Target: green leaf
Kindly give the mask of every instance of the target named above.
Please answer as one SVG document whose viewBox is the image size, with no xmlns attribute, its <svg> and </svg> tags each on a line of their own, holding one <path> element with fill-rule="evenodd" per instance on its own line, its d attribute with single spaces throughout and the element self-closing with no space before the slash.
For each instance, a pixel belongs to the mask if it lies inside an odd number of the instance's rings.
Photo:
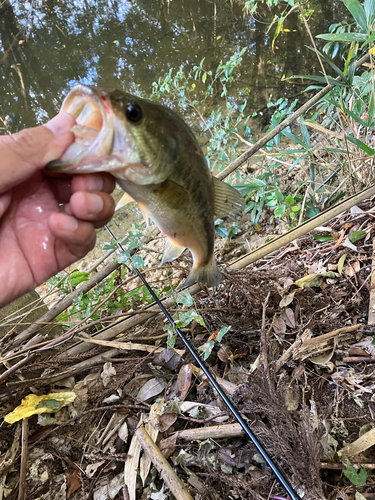
<svg viewBox="0 0 375 500">
<path fill-rule="evenodd" d="M 357 471 L 354 467 L 350 467 L 348 468 L 343 470 L 344 475 L 348 478 L 351 483 L 356 486 L 364 486 L 366 485 L 367 475 L 367 470 L 362 467 Z"/>
<path fill-rule="evenodd" d="M 365 10 L 358 0 L 344 0 L 344 4 L 345 6 L 350 12 L 354 18 L 358 25 L 364 33 L 367 33 L 367 22 Z"/>
<path fill-rule="evenodd" d="M 329 76 L 326 77 L 328 78 L 323 77 L 307 75 L 294 75 L 293 78 L 298 78 L 307 79 L 327 84 L 327 81 L 330 85 L 335 86 L 346 87 L 348 86 L 344 83 Z"/>
<path fill-rule="evenodd" d="M 218 333 L 217 336 L 217 342 L 221 342 L 221 341 L 223 337 L 231 328 L 231 326 L 227 326 L 229 327 L 222 327 Z"/>
<path fill-rule="evenodd" d="M 336 33 L 334 34 L 323 34 L 317 35 L 317 38 L 320 38 L 324 40 L 335 42 L 341 42 L 345 43 L 354 42 L 364 42 L 368 39 L 366 34 L 358 33 Z"/>
<path fill-rule="evenodd" d="M 313 235 L 313 239 L 317 241 L 322 242 L 334 241 L 334 237 L 331 235 L 321 234 L 317 234 L 319 235 Z"/>
<path fill-rule="evenodd" d="M 294 198 L 292 197 L 294 196 L 289 195 L 285 198 L 285 202 L 289 205 L 292 206 L 295 202 Z"/>
<path fill-rule="evenodd" d="M 341 276 L 343 268 L 347 255 L 349 254 L 345 253 L 340 258 L 338 262 L 338 271 Z"/>
<path fill-rule="evenodd" d="M 344 107 L 344 109 L 345 113 L 355 120 L 356 122 L 360 124 L 364 127 L 367 128 L 367 123 L 363 120 L 356 114 Z"/>
<path fill-rule="evenodd" d="M 361 230 L 359 231 L 354 231 L 349 237 L 350 242 L 353 243 L 354 243 L 362 238 L 366 233 L 366 231 Z"/>
<path fill-rule="evenodd" d="M 138 255 L 136 255 L 132 258 L 132 262 L 131 263 L 133 268 L 139 268 L 144 266 L 144 261 L 142 257 Z"/>
<path fill-rule="evenodd" d="M 375 15 L 375 0 L 365 0 L 364 3 L 364 7 L 366 18 L 367 26 L 371 26 L 371 25 L 373 22 Z"/>
<path fill-rule="evenodd" d="M 181 304 L 186 307 L 191 307 L 193 304 L 193 299 L 190 293 L 186 292 L 187 291 L 183 291 L 179 293 L 177 297 L 177 303 Z"/>
<path fill-rule="evenodd" d="M 200 325 L 206 328 L 207 328 L 207 327 L 202 316 L 198 314 L 194 316 L 194 320 Z"/>
<path fill-rule="evenodd" d="M 374 150 L 368 146 L 358 139 L 355 139 L 357 138 L 351 136 L 347 136 L 347 140 L 348 140 L 357 146 L 366 153 L 371 156 L 374 155 L 375 155 L 375 150 Z"/>
<path fill-rule="evenodd" d="M 276 217 L 282 217 L 285 213 L 286 209 L 286 205 L 282 205 L 278 207 L 277 207 L 274 213 Z"/>
<path fill-rule="evenodd" d="M 365 41 L 362 46 L 362 49 L 364 45 L 368 45 L 375 40 L 375 33 L 373 34 L 368 38 Z"/>
<path fill-rule="evenodd" d="M 129 253 L 125 251 L 121 251 L 120 255 L 117 260 L 120 264 L 123 264 L 127 262 L 130 257 L 130 255 Z"/>
</svg>

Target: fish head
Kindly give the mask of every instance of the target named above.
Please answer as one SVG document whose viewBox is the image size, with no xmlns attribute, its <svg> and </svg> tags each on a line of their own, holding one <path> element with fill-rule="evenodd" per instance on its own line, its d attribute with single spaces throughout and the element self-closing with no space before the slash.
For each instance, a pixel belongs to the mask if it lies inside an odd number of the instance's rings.
<svg viewBox="0 0 375 500">
<path fill-rule="evenodd" d="M 71 129 L 76 139 L 67 149 L 61 158 L 50 163 L 47 168 L 54 172 L 77 173 L 108 172 L 120 179 L 142 185 L 160 183 L 167 179 L 175 165 L 179 150 L 179 131 L 184 123 L 173 111 L 163 106 L 117 90 L 99 88 L 80 84 L 71 90 L 62 104 L 61 111 L 71 114 L 76 120 L 76 125 Z"/>
</svg>

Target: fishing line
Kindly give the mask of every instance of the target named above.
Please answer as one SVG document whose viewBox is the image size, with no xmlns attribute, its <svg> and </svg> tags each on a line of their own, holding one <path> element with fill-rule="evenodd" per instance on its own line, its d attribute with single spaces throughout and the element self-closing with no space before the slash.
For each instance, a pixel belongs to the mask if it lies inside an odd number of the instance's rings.
<svg viewBox="0 0 375 500">
<path fill-rule="evenodd" d="M 224 391 L 213 376 L 207 364 L 200 357 L 195 348 L 191 345 L 186 337 L 180 329 L 175 324 L 173 319 L 144 277 L 137 268 L 133 267 L 133 269 L 149 292 L 169 322 L 176 331 L 180 338 L 208 379 L 221 398 L 249 438 L 262 456 L 291 498 L 291 500 L 301 500 L 282 471 L 278 468 L 277 464 L 273 461 L 264 447 L 243 419 L 235 405 L 230 400 Z M 107 225 L 104 225 L 106 229 L 121 250 L 125 253 L 125 250 L 120 242 L 116 238 Z M 126 268 L 130 271 L 130 267 L 124 264 Z"/>
</svg>

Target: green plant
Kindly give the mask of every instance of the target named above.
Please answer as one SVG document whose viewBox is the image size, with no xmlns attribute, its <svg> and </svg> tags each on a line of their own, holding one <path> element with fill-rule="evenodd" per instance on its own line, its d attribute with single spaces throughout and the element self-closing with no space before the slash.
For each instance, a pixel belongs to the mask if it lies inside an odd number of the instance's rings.
<svg viewBox="0 0 375 500">
<path fill-rule="evenodd" d="M 230 330 L 231 326 L 228 327 L 223 327 L 219 330 L 221 331 L 216 331 L 210 336 L 208 341 L 197 349 L 203 354 L 203 359 L 206 361 L 211 354 L 214 347 L 218 344 L 220 345 L 223 337 L 226 333 Z"/>
<path fill-rule="evenodd" d="M 356 486 L 365 486 L 366 484 L 367 476 L 367 472 L 365 468 L 361 467 L 358 470 L 353 467 L 347 467 L 349 468 L 343 470 L 344 475 L 348 478 L 351 483 Z"/>
<path fill-rule="evenodd" d="M 203 317 L 197 313 L 196 309 L 190 309 L 186 311 L 179 310 L 173 315 L 173 319 L 177 328 L 184 328 L 191 324 L 193 320 L 194 321 L 202 326 L 207 329 Z M 181 291 L 175 298 L 176 302 L 179 306 L 186 307 L 191 307 L 195 304 L 191 294 L 185 291 Z M 169 324 L 163 328 L 168 333 L 167 346 L 169 348 L 173 348 L 176 340 L 177 334 L 173 326 Z"/>
<path fill-rule="evenodd" d="M 185 111 L 187 121 L 199 126 L 202 136 L 207 139 L 207 161 L 210 169 L 220 171 L 237 156 L 238 134 L 242 133 L 248 139 L 251 135 L 251 131 L 247 124 L 250 117 L 245 115 L 247 103 L 246 99 L 240 103 L 230 95 L 229 90 L 234 81 L 247 48 L 235 52 L 227 61 L 221 61 L 214 71 L 205 67 L 205 57 L 201 60 L 199 65 L 195 65 L 190 69 L 188 65 L 181 66 L 178 70 L 171 68 L 167 76 L 159 79 L 157 83 L 153 81 L 151 99 L 160 99 L 167 103 L 175 105 L 181 112 Z M 213 98 L 220 98 L 224 103 L 207 115 L 206 110 L 209 103 Z"/>
</svg>

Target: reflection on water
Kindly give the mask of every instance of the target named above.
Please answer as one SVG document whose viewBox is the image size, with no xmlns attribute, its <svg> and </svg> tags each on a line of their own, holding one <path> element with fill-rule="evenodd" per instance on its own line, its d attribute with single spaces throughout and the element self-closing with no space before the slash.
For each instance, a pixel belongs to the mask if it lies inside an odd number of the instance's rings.
<svg viewBox="0 0 375 500">
<path fill-rule="evenodd" d="M 245 0 L 59 0 L 30 1 L 20 0 L 2 0 L 0 10 L 0 70 L 1 86 L 0 113 L 2 133 L 14 132 L 24 127 L 42 123 L 56 114 L 64 96 L 78 82 L 119 88 L 133 93 L 141 91 L 146 95 L 150 94 L 152 82 L 166 75 L 170 68 L 186 64 L 195 65 L 205 56 L 205 66 L 214 71 L 221 60 L 244 47 L 249 47 L 231 92 L 242 99 L 247 98 L 249 115 L 281 96 L 293 97 L 304 88 L 281 80 L 283 75 L 318 73 L 320 69 L 312 53 L 304 46 L 311 45 L 302 22 L 297 15 L 290 15 L 283 26 L 291 31 L 278 37 L 275 51 L 271 48 L 273 32 L 267 33 L 269 23 L 276 11 L 270 12 L 263 4 L 253 18 L 243 11 Z M 342 18 L 339 3 L 333 0 L 311 0 L 304 8 L 314 10 L 309 22 L 313 34 L 327 32 L 330 24 Z M 130 219 L 125 216 L 124 225 Z"/>
</svg>

